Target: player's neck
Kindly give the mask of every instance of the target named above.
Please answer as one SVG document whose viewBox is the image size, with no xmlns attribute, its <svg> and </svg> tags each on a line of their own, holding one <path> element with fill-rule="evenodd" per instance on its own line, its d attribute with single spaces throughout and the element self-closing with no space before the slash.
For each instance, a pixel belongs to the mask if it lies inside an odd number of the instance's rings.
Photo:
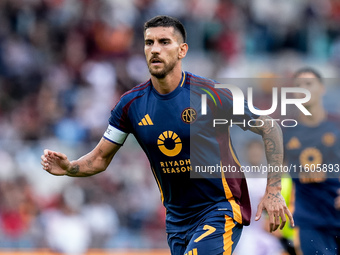
<svg viewBox="0 0 340 255">
<path fill-rule="evenodd" d="M 325 120 L 327 116 L 327 112 L 325 110 L 323 106 L 318 104 L 307 108 L 311 115 L 307 115 L 301 114 L 299 118 L 301 123 L 308 126 L 316 126 L 318 125 Z"/>
<path fill-rule="evenodd" d="M 178 69 L 178 67 L 176 67 L 168 74 L 163 78 L 161 79 L 151 76 L 151 79 L 153 87 L 161 94 L 167 94 L 171 92 L 176 89 L 181 80 L 182 76 L 182 71 L 180 65 Z"/>
</svg>

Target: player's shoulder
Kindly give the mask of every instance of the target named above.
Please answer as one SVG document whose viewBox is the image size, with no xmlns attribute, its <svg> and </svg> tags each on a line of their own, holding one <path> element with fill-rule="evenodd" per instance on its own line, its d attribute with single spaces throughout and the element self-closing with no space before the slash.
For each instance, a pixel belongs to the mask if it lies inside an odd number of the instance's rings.
<svg viewBox="0 0 340 255">
<path fill-rule="evenodd" d="M 230 90 L 226 88 L 219 88 L 217 89 L 215 85 L 221 83 L 217 81 L 216 80 L 197 75 L 189 72 L 186 72 L 187 75 L 189 80 L 190 90 L 191 90 L 195 93 L 200 94 L 207 93 L 212 95 L 216 95 L 219 100 L 223 97 L 224 98 L 232 99 L 232 94 Z"/>
<path fill-rule="evenodd" d="M 186 72 L 186 74 L 190 83 L 190 88 L 193 89 L 199 88 L 201 87 L 214 88 L 215 86 L 218 82 L 212 79 L 194 74 L 190 72 Z"/>
<path fill-rule="evenodd" d="M 126 103 L 137 98 L 142 96 L 151 88 L 151 84 L 150 79 L 149 80 L 145 82 L 135 86 L 131 89 L 126 92 L 121 96 L 120 101 L 122 101 Z"/>
<path fill-rule="evenodd" d="M 215 80 L 205 77 L 201 76 L 188 72 L 186 72 L 187 78 L 189 82 L 187 83 L 191 86 L 188 87 L 192 92 L 200 94 L 205 93 L 219 94 L 218 93 L 218 92 L 215 88 L 215 84 L 218 84 L 219 82 Z"/>
</svg>

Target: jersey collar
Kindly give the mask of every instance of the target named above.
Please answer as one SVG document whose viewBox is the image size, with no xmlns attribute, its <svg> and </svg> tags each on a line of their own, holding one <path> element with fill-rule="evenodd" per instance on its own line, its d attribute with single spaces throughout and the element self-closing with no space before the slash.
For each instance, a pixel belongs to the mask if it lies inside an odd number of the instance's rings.
<svg viewBox="0 0 340 255">
<path fill-rule="evenodd" d="M 176 96 L 181 90 L 185 83 L 186 77 L 187 76 L 185 72 L 183 70 L 182 73 L 182 77 L 176 89 L 169 93 L 165 94 L 160 94 L 152 85 L 152 90 L 153 92 L 156 97 L 163 100 L 170 99 Z M 151 85 L 152 83 L 150 79 Z"/>
</svg>

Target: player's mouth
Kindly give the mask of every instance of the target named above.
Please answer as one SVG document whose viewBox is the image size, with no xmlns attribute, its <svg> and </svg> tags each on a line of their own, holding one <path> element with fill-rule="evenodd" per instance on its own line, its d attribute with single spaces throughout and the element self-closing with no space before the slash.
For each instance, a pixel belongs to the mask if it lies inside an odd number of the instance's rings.
<svg viewBox="0 0 340 255">
<path fill-rule="evenodd" d="M 163 63 L 163 61 L 158 58 L 153 58 L 150 60 L 150 64 L 154 66 L 155 66 L 159 65 Z"/>
</svg>

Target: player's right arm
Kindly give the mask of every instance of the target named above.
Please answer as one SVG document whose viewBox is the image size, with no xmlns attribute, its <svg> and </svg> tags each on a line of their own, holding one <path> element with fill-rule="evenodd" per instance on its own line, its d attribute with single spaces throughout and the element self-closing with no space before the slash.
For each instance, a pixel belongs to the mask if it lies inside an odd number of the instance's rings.
<svg viewBox="0 0 340 255">
<path fill-rule="evenodd" d="M 112 159 L 115 154 L 121 146 L 110 141 L 104 138 L 102 138 L 95 148 L 90 152 L 77 160 L 69 161 L 66 155 L 62 153 L 53 151 L 46 149 L 45 148 L 44 153 L 41 157 L 41 162 L 43 169 L 50 173 L 54 175 L 65 175 L 75 177 L 81 177 L 90 176 L 106 170 Z"/>
</svg>

